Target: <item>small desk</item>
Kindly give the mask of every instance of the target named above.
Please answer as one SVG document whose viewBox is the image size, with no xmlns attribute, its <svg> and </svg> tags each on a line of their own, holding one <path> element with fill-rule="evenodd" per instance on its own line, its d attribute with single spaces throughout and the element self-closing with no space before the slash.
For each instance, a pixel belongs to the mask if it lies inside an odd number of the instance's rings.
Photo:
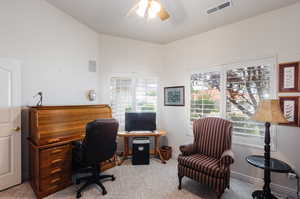
<svg viewBox="0 0 300 199">
<path fill-rule="evenodd" d="M 165 136 L 167 133 L 166 131 L 160 130 L 155 130 L 157 131 L 150 132 L 144 131 L 146 132 L 141 131 L 135 132 L 136 131 L 131 132 L 123 131 L 122 132 L 118 132 L 118 137 L 123 137 L 124 141 L 124 150 L 123 157 L 120 163 L 120 166 L 127 158 L 128 160 L 128 156 L 131 154 L 129 150 L 129 138 L 132 137 L 154 137 L 154 151 L 150 152 L 151 155 L 155 155 L 159 157 L 162 163 L 165 164 L 166 162 L 162 156 L 159 149 L 160 145 L 160 140 L 161 136 Z"/>
</svg>

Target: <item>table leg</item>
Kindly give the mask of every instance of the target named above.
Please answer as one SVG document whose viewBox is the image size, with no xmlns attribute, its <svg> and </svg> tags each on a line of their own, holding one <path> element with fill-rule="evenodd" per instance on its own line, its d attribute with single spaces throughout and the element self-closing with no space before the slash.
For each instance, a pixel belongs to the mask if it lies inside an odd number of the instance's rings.
<svg viewBox="0 0 300 199">
<path fill-rule="evenodd" d="M 161 154 L 160 149 L 159 151 L 160 143 L 160 136 L 155 136 L 155 148 L 154 146 L 155 150 L 155 155 L 158 156 L 159 156 L 159 158 L 164 165 L 166 162 L 162 155 Z"/>
<path fill-rule="evenodd" d="M 118 165 L 120 165 L 118 166 L 122 165 L 125 160 L 128 159 L 129 151 L 129 137 L 124 137 L 123 139 L 124 141 L 123 145 L 124 143 L 124 151 L 122 156 L 122 160 L 120 160 Z"/>
</svg>

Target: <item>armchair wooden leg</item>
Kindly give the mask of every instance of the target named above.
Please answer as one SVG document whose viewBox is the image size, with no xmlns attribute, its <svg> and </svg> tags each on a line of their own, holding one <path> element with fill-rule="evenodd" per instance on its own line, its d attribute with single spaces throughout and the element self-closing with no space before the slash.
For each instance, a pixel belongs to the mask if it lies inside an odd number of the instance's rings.
<svg viewBox="0 0 300 199">
<path fill-rule="evenodd" d="M 184 177 L 178 174 L 178 178 L 179 182 L 178 189 L 181 190 L 182 186 L 181 188 L 182 182 L 182 178 Z"/>
<path fill-rule="evenodd" d="M 217 199 L 221 199 L 222 195 L 223 195 L 224 191 L 223 192 L 217 193 Z"/>
</svg>

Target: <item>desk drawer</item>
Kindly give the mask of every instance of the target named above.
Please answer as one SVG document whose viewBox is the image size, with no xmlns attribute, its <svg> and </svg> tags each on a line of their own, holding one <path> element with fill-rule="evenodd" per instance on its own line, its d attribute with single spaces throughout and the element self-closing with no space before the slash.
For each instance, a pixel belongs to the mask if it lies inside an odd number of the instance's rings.
<svg viewBox="0 0 300 199">
<path fill-rule="evenodd" d="M 40 145 L 45 145 L 57 143 L 72 140 L 78 140 L 82 139 L 82 134 L 83 136 L 84 132 L 81 132 L 69 130 L 68 132 L 61 132 L 57 133 L 51 132 L 52 133 L 48 135 L 40 134 L 40 137 L 37 144 Z"/>
<path fill-rule="evenodd" d="M 61 187 L 63 187 L 67 184 L 70 184 L 71 182 L 71 175 L 65 174 L 61 175 L 56 175 L 49 177 L 45 179 L 40 180 L 40 187 L 41 191 L 50 191 L 58 189 Z"/>
<path fill-rule="evenodd" d="M 54 147 L 47 149 L 41 150 L 40 153 L 40 168 L 53 167 L 61 165 L 68 164 L 71 162 L 71 155 L 72 151 L 70 143 L 66 145 L 58 146 L 59 147 Z"/>
<path fill-rule="evenodd" d="M 69 163 L 56 166 L 57 167 L 48 167 L 40 169 L 40 175 L 41 173 L 40 177 L 42 178 L 45 178 L 51 176 L 66 174 L 67 172 L 67 174 L 71 174 L 72 173 L 71 168 L 71 160 Z"/>
</svg>

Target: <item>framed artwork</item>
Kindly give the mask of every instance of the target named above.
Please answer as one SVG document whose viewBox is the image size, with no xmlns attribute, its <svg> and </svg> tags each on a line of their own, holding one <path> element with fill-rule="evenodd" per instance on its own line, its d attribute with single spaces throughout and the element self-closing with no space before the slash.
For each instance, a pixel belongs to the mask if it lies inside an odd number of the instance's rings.
<svg viewBox="0 0 300 199">
<path fill-rule="evenodd" d="M 294 63 L 289 63 L 279 64 L 279 92 L 300 92 L 299 75 L 299 68 L 300 62 L 292 62 Z"/>
<path fill-rule="evenodd" d="M 185 106 L 185 90 L 184 86 L 179 86 L 175 87 L 165 87 L 164 90 L 164 105 L 167 106 Z"/>
<path fill-rule="evenodd" d="M 283 113 L 285 117 L 289 122 L 289 123 L 283 125 L 295 126 L 299 126 L 299 97 L 295 96 L 296 97 L 292 96 L 294 97 L 279 97 L 280 102 L 280 106 Z"/>
</svg>

